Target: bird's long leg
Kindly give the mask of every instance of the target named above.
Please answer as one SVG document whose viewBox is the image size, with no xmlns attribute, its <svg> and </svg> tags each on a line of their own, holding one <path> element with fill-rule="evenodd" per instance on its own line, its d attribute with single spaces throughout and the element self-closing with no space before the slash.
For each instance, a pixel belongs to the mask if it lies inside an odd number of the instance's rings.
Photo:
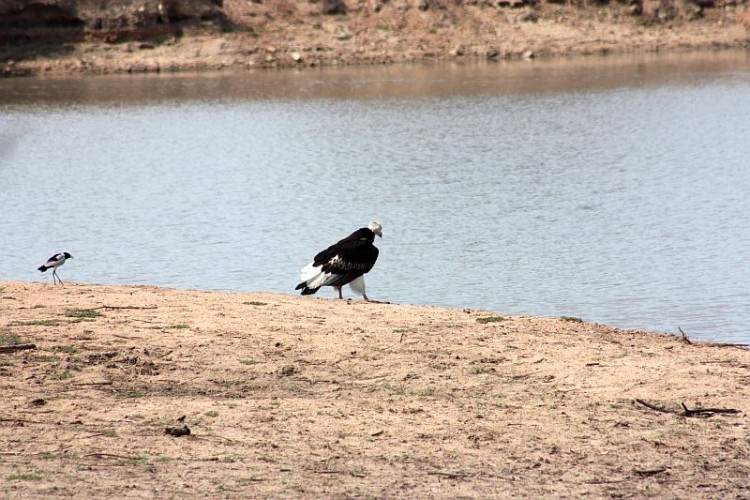
<svg viewBox="0 0 750 500">
<path fill-rule="evenodd" d="M 56 273 L 56 269 L 53 269 L 53 283 L 56 276 L 58 283 L 64 286 L 64 285 L 62 281 Z"/>
<path fill-rule="evenodd" d="M 342 290 L 343 287 L 341 286 L 335 286 L 334 288 L 338 291 L 339 299 L 343 299 Z"/>
</svg>

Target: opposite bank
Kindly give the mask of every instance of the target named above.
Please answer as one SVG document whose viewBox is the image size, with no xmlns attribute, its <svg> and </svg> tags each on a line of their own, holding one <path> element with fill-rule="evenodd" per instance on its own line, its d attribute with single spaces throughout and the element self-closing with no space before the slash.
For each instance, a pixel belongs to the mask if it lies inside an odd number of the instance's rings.
<svg viewBox="0 0 750 500">
<path fill-rule="evenodd" d="M 312 0 L 307 2 L 218 0 L 134 0 L 130 1 L 0 0 L 0 73 L 7 76 L 151 72 L 233 68 L 302 67 L 453 60 L 502 59 L 633 52 L 747 47 L 750 22 L 747 0 L 629 0 L 622 2 L 507 0 L 345 0 Z"/>
</svg>

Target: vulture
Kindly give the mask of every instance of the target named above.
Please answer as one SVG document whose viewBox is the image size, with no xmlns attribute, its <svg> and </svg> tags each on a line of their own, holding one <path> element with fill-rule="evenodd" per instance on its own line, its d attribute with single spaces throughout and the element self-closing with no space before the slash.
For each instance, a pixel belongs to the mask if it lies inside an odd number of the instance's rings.
<svg viewBox="0 0 750 500">
<path fill-rule="evenodd" d="M 61 266 L 65 263 L 67 259 L 74 258 L 71 254 L 67 252 L 62 252 L 54 255 L 49 258 L 44 265 L 40 266 L 37 270 L 43 273 L 48 269 L 53 269 L 53 283 L 56 283 L 55 278 L 59 281 L 60 285 L 64 283 L 62 281 L 56 273 L 56 269 Z"/>
<path fill-rule="evenodd" d="M 373 244 L 376 235 L 382 238 L 382 225 L 376 221 L 371 221 L 368 226 L 358 229 L 348 236 L 315 255 L 313 262 L 301 269 L 301 276 L 302 282 L 297 285 L 295 289 L 300 290 L 302 295 L 314 294 L 323 286 L 333 286 L 338 292 L 339 298 L 343 299 L 342 286 L 349 284 L 353 291 L 363 296 L 366 301 L 370 301 L 365 292 L 364 275 L 372 269 L 378 257 L 379 251 Z"/>
</svg>

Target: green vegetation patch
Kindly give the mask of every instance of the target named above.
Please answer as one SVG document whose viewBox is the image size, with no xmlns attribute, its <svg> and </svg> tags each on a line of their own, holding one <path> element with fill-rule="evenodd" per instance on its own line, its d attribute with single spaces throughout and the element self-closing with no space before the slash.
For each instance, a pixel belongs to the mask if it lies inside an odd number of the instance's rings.
<svg viewBox="0 0 750 500">
<path fill-rule="evenodd" d="M 12 321 L 9 326 L 58 326 L 61 324 L 59 320 L 55 319 L 43 319 L 41 320 L 34 320 L 20 321 L 22 320 Z"/>
<path fill-rule="evenodd" d="M 74 318 L 96 318 L 102 315 L 98 310 L 94 309 L 68 309 L 64 314 L 64 316 Z"/>
<path fill-rule="evenodd" d="M 561 316 L 560 319 L 564 321 L 580 323 L 583 323 L 583 320 L 579 317 L 565 316 Z"/>
<path fill-rule="evenodd" d="M 146 396 L 146 394 L 142 392 L 138 391 L 126 391 L 128 392 L 121 393 L 120 396 L 125 398 L 136 399 L 141 398 Z"/>
<path fill-rule="evenodd" d="M 501 316 L 490 316 L 486 317 L 480 317 L 476 319 L 477 322 L 483 324 L 499 322 L 505 321 L 506 319 L 505 317 Z"/>
<path fill-rule="evenodd" d="M 73 354 L 77 352 L 77 350 L 75 346 L 54 346 L 49 349 L 49 350 L 55 352 L 60 352 L 69 354 Z"/>
<path fill-rule="evenodd" d="M 175 324 L 168 326 L 165 328 L 172 329 L 189 329 L 190 327 L 189 325 L 185 324 Z"/>
<path fill-rule="evenodd" d="M 239 362 L 244 365 L 253 365 L 262 363 L 263 362 L 253 359 L 239 359 Z"/>
<path fill-rule="evenodd" d="M 20 474 L 12 474 L 7 477 L 8 480 L 21 480 L 34 481 L 43 480 L 44 478 L 41 474 L 27 473 L 22 473 Z"/>
<path fill-rule="evenodd" d="M 56 380 L 64 380 L 72 378 L 75 376 L 71 371 L 67 370 L 61 372 L 59 372 L 53 375 L 52 378 Z"/>
<path fill-rule="evenodd" d="M 407 333 L 416 333 L 416 330 L 409 328 L 398 328 L 393 330 L 394 333 L 402 333 L 400 334 Z"/>
<path fill-rule="evenodd" d="M 245 305 L 260 306 L 262 306 L 268 305 L 267 303 L 259 301 L 246 301 L 242 303 Z"/>
<path fill-rule="evenodd" d="M 21 343 L 20 340 L 20 336 L 16 334 L 0 334 L 0 345 L 13 345 Z"/>
</svg>

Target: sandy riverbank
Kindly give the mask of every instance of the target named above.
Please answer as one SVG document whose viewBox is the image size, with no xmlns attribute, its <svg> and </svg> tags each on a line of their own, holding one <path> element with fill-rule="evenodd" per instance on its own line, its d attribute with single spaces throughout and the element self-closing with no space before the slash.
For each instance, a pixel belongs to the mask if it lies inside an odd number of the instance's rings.
<svg viewBox="0 0 750 500">
<path fill-rule="evenodd" d="M 186 291 L 143 286 L 103 286 L 0 282 L 0 380 L 4 401 L 0 407 L 0 477 L 5 497 L 236 497 L 239 493 L 260 497 L 382 496 L 393 497 L 584 496 L 734 497 L 750 495 L 750 425 L 750 351 L 736 348 L 686 344 L 682 339 L 567 320 L 508 316 L 496 312 L 354 302 L 271 294 Z M 175 438 L 163 432 L 182 416 L 192 435 Z M 740 411 L 685 417 L 682 402 L 690 409 L 710 407 Z M 34 348 L 2 353 L 2 347 L 32 343 Z M 657 412 L 636 400 L 666 409 Z"/>
</svg>

